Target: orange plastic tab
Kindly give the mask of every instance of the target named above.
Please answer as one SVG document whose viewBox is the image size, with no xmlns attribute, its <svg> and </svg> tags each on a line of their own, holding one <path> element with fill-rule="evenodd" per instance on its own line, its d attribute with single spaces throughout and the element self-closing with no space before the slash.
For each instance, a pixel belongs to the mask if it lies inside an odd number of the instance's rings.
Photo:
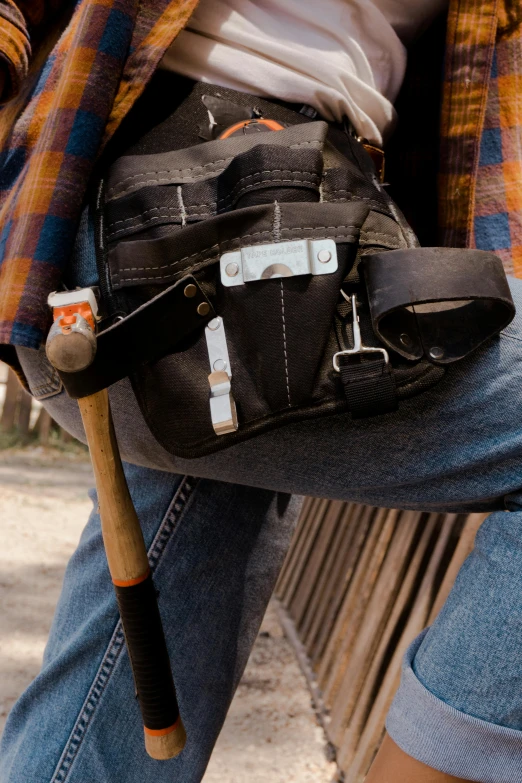
<svg viewBox="0 0 522 783">
<path fill-rule="evenodd" d="M 67 332 L 75 321 L 75 315 L 78 314 L 82 316 L 89 324 L 94 331 L 95 329 L 95 320 L 89 302 L 87 301 L 60 307 L 55 307 L 53 310 L 53 318 L 55 321 L 62 316 L 61 327 L 63 332 Z"/>
</svg>

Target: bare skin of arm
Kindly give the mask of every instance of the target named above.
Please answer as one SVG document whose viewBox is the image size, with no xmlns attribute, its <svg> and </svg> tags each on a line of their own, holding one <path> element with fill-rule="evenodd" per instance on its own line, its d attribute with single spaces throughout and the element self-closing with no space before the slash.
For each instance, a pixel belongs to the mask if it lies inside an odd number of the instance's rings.
<svg viewBox="0 0 522 783">
<path fill-rule="evenodd" d="M 427 766 L 406 754 L 386 735 L 382 745 L 374 761 L 366 779 L 365 783 L 467 783 L 463 779 L 442 773 Z"/>
</svg>

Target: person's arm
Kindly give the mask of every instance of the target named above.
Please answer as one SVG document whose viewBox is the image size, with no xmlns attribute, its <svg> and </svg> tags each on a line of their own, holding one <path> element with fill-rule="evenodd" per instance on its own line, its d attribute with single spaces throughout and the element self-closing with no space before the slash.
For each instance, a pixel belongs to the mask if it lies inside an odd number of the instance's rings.
<svg viewBox="0 0 522 783">
<path fill-rule="evenodd" d="M 5 103 L 13 98 L 18 92 L 22 83 L 28 72 L 31 55 L 31 35 L 37 30 L 39 26 L 45 24 L 54 13 L 70 0 L 0 0 L 0 103 Z"/>
<path fill-rule="evenodd" d="M 431 768 L 409 756 L 403 751 L 386 735 L 382 745 L 374 761 L 366 779 L 365 783 L 466 783 L 466 781 L 438 771 Z"/>
</svg>

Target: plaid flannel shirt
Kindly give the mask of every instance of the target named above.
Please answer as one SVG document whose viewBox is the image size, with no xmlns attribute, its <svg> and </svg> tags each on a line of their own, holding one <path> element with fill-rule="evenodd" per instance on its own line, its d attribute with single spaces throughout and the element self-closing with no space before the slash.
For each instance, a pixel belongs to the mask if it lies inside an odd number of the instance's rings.
<svg viewBox="0 0 522 783">
<path fill-rule="evenodd" d="M 71 252 L 82 203 L 95 159 L 143 90 L 167 48 L 188 20 L 198 0 L 0 0 L 0 86 L 3 106 L 0 112 L 0 347 L 9 361 L 8 345 L 40 346 L 48 326 L 47 295 L 60 284 L 61 273 Z M 480 247 L 499 251 L 509 271 L 522 274 L 522 65 L 521 14 L 517 0 L 450 0 L 446 40 L 446 56 L 442 106 L 439 189 L 439 242 L 450 245 Z"/>
</svg>

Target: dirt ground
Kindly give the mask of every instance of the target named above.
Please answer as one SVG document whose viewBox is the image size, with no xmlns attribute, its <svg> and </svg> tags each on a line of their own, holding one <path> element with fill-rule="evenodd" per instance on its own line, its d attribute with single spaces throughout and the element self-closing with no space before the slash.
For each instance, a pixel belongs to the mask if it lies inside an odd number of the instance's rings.
<svg viewBox="0 0 522 783">
<path fill-rule="evenodd" d="M 73 551 L 91 506 L 85 492 L 92 483 L 90 466 L 84 455 L 63 455 L 55 450 L 38 448 L 0 452 L 0 731 L 8 712 L 18 695 L 38 672 L 45 643 L 67 560 Z M 335 772 L 335 765 L 327 760 L 324 734 L 316 722 L 305 682 L 271 607 L 267 613 L 263 626 L 205 777 L 205 783 L 330 783 Z"/>
</svg>

